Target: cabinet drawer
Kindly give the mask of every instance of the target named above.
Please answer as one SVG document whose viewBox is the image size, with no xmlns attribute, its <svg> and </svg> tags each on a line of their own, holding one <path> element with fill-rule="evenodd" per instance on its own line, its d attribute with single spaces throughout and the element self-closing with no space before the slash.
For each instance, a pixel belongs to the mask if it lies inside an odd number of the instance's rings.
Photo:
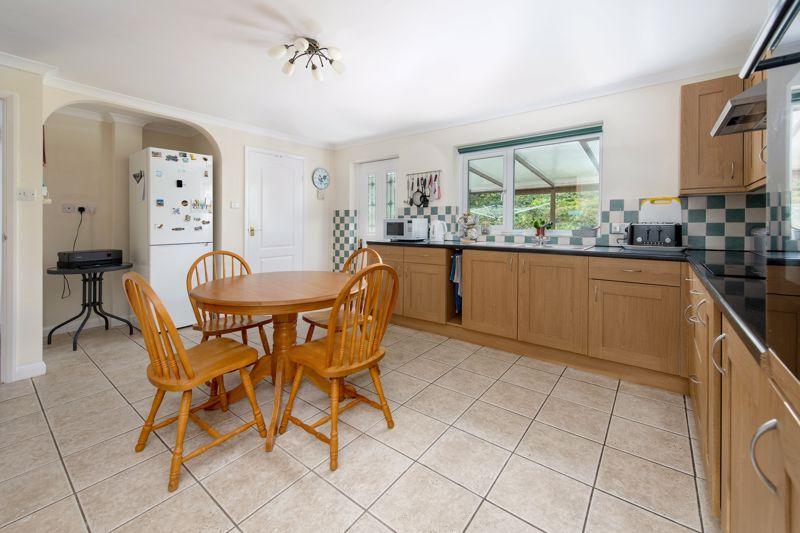
<svg viewBox="0 0 800 533">
<path fill-rule="evenodd" d="M 673 286 L 680 286 L 681 262 L 668 261 L 605 258 L 589 258 L 589 278 L 596 279 Z"/>
<path fill-rule="evenodd" d="M 404 253 L 403 254 L 404 248 L 400 246 L 384 245 L 369 245 L 369 247 L 377 251 L 383 260 L 402 261 Z"/>
<path fill-rule="evenodd" d="M 405 262 L 439 265 L 447 265 L 447 250 L 443 248 L 408 247 L 407 247 L 405 247 L 403 258 Z"/>
</svg>

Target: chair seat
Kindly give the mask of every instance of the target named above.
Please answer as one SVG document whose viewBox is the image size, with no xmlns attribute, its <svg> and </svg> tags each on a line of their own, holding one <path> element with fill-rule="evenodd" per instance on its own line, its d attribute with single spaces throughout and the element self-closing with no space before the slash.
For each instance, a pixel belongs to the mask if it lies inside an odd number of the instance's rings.
<svg viewBox="0 0 800 533">
<path fill-rule="evenodd" d="M 186 354 L 190 366 L 196 375 L 191 379 L 184 377 L 178 380 L 162 378 L 153 371 L 152 364 L 148 365 L 147 372 L 148 378 L 152 384 L 161 389 L 172 391 L 185 391 L 198 386 L 216 377 L 239 369 L 256 362 L 258 358 L 258 353 L 256 349 L 244 345 L 231 338 L 220 338 L 210 340 L 187 349 Z"/>
<path fill-rule="evenodd" d="M 195 324 L 193 328 L 200 331 L 209 336 L 230 333 L 261 326 L 268 324 L 272 322 L 272 317 L 261 315 L 246 316 L 248 315 L 225 315 L 205 320 L 202 326 Z"/>
<path fill-rule="evenodd" d="M 317 311 L 306 313 L 302 316 L 303 321 L 318 327 L 327 328 L 329 320 L 330 314 L 330 309 L 327 310 Z M 340 317 L 342 316 L 340 311 Z"/>
<path fill-rule="evenodd" d="M 287 356 L 290 361 L 312 369 L 321 376 L 327 378 L 336 378 L 354 374 L 362 370 L 372 366 L 382 359 L 385 354 L 385 349 L 382 345 L 373 356 L 360 365 L 355 367 L 349 366 L 344 370 L 338 370 L 334 367 L 328 367 L 326 362 L 327 346 L 327 337 L 318 340 L 294 346 L 287 352 Z"/>
</svg>

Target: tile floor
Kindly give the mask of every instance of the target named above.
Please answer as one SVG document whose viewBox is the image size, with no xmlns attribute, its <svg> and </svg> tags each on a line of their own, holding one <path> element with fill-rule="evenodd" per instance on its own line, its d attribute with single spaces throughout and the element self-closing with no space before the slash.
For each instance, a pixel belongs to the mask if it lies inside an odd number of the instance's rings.
<svg viewBox="0 0 800 533">
<path fill-rule="evenodd" d="M 138 455 L 132 450 L 154 393 L 143 372 L 148 359 L 139 336 L 128 337 L 122 330 L 87 330 L 80 338 L 80 350 L 71 352 L 68 335 L 61 335 L 45 352 L 48 375 L 0 387 L 0 528 L 16 531 L 346 531 L 590 531 L 717 531 L 718 524 L 708 516 L 704 473 L 699 463 L 690 401 L 679 395 L 394 325 L 386 334 L 387 355 L 382 366 L 383 381 L 397 427 L 388 431 L 380 412 L 363 405 L 342 415 L 339 470 L 328 471 L 328 447 L 296 427 L 278 438 L 274 452 L 265 453 L 262 440 L 253 429 L 186 463 L 177 492 L 165 490 L 175 426 L 162 429 Z M 328 409 L 327 398 L 311 386 L 302 386 L 295 414 L 310 419 Z M 251 414 L 241 401 L 228 412 L 204 412 L 204 418 L 226 430 Z M 255 389 L 264 413 L 271 412 L 272 385 L 265 380 Z M 185 450 L 207 441 L 207 436 L 190 423 Z M 177 409 L 177 397 L 167 397 L 158 416 L 166 416 Z M 351 379 L 363 391 L 373 391 L 368 374 Z M 195 332 L 182 329 L 188 345 L 199 340 Z"/>
</svg>

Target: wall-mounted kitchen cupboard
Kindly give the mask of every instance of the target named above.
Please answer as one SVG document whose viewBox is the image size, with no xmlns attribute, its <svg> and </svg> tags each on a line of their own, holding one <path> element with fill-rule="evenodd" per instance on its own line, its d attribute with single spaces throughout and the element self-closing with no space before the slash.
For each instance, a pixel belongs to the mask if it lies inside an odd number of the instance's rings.
<svg viewBox="0 0 800 533">
<path fill-rule="evenodd" d="M 766 132 L 751 132 L 712 137 L 710 132 L 727 101 L 741 92 L 764 79 L 764 74 L 760 72 L 745 81 L 735 75 L 718 78 L 681 86 L 680 129 L 680 193 L 685 195 L 742 192 L 755 189 L 765 185 L 766 167 L 765 159 L 766 147 Z"/>
</svg>

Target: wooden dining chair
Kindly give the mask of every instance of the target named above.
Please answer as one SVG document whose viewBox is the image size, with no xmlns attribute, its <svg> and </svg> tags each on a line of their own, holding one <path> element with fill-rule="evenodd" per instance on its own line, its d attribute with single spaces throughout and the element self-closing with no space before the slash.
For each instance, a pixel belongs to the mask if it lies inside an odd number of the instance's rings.
<svg viewBox="0 0 800 533">
<path fill-rule="evenodd" d="M 266 429 L 249 374 L 246 367 L 256 362 L 258 354 L 257 350 L 229 338 L 216 338 L 186 349 L 169 314 L 156 294 L 144 278 L 134 271 L 123 275 L 123 283 L 127 299 L 138 320 L 150 360 L 147 370 L 147 377 L 156 388 L 155 397 L 135 448 L 136 452 L 143 451 L 151 432 L 177 421 L 177 435 L 169 475 L 168 490 L 173 491 L 178 487 L 181 464 L 255 425 L 262 437 L 266 437 Z M 209 381 L 220 379 L 226 372 L 238 371 L 253 412 L 253 421 L 247 422 L 227 433 L 221 434 L 194 413 L 217 402 L 214 398 L 194 407 L 190 407 L 193 389 Z M 185 455 L 183 451 L 184 438 L 189 419 L 215 439 Z M 178 415 L 154 424 L 154 420 L 167 391 L 182 393 Z"/>
<path fill-rule="evenodd" d="M 328 325 L 328 334 L 325 338 L 292 347 L 287 353 L 287 359 L 297 365 L 289 398 L 279 428 L 280 433 L 284 433 L 290 421 L 330 445 L 330 470 L 336 470 L 338 463 L 338 416 L 362 402 L 383 411 L 388 427 L 393 429 L 394 425 L 389 407 L 384 395 L 377 365 L 386 352 L 381 343 L 397 298 L 398 288 L 398 275 L 392 267 L 382 264 L 374 264 L 355 274 L 341 290 L 329 314 Z M 330 380 L 331 415 L 324 416 L 315 422 L 308 424 L 292 415 L 292 407 L 307 366 L 320 376 Z M 339 401 L 344 389 L 344 378 L 363 370 L 369 370 L 380 404 L 352 390 L 348 395 L 354 399 L 340 408 Z M 315 429 L 330 421 L 330 435 L 326 436 Z"/>
<path fill-rule="evenodd" d="M 236 276 L 252 274 L 252 270 L 244 258 L 233 252 L 221 250 L 209 252 L 200 256 L 191 266 L 187 274 L 186 285 L 196 322 L 193 328 L 202 332 L 201 343 L 213 337 L 220 337 L 225 334 L 240 332 L 244 344 L 248 345 L 248 330 L 257 328 L 259 333 L 261 342 L 266 355 L 271 355 L 268 339 L 265 331 L 264 326 L 272 322 L 272 317 L 255 315 L 236 315 L 211 313 L 200 308 L 197 303 L 191 296 L 191 291 L 199 285 L 214 280 Z M 227 409 L 224 380 L 221 378 L 209 384 L 211 390 L 210 395 L 219 397 L 223 409 Z"/>
<path fill-rule="evenodd" d="M 376 250 L 369 248 L 359 248 L 352 253 L 343 265 L 342 272 L 353 275 L 359 272 L 368 266 L 382 263 L 382 259 L 380 255 Z M 305 341 L 310 342 L 312 341 L 315 328 L 328 329 L 329 310 L 324 310 L 307 313 L 302 316 L 303 321 L 309 324 L 308 330 Z"/>
</svg>

